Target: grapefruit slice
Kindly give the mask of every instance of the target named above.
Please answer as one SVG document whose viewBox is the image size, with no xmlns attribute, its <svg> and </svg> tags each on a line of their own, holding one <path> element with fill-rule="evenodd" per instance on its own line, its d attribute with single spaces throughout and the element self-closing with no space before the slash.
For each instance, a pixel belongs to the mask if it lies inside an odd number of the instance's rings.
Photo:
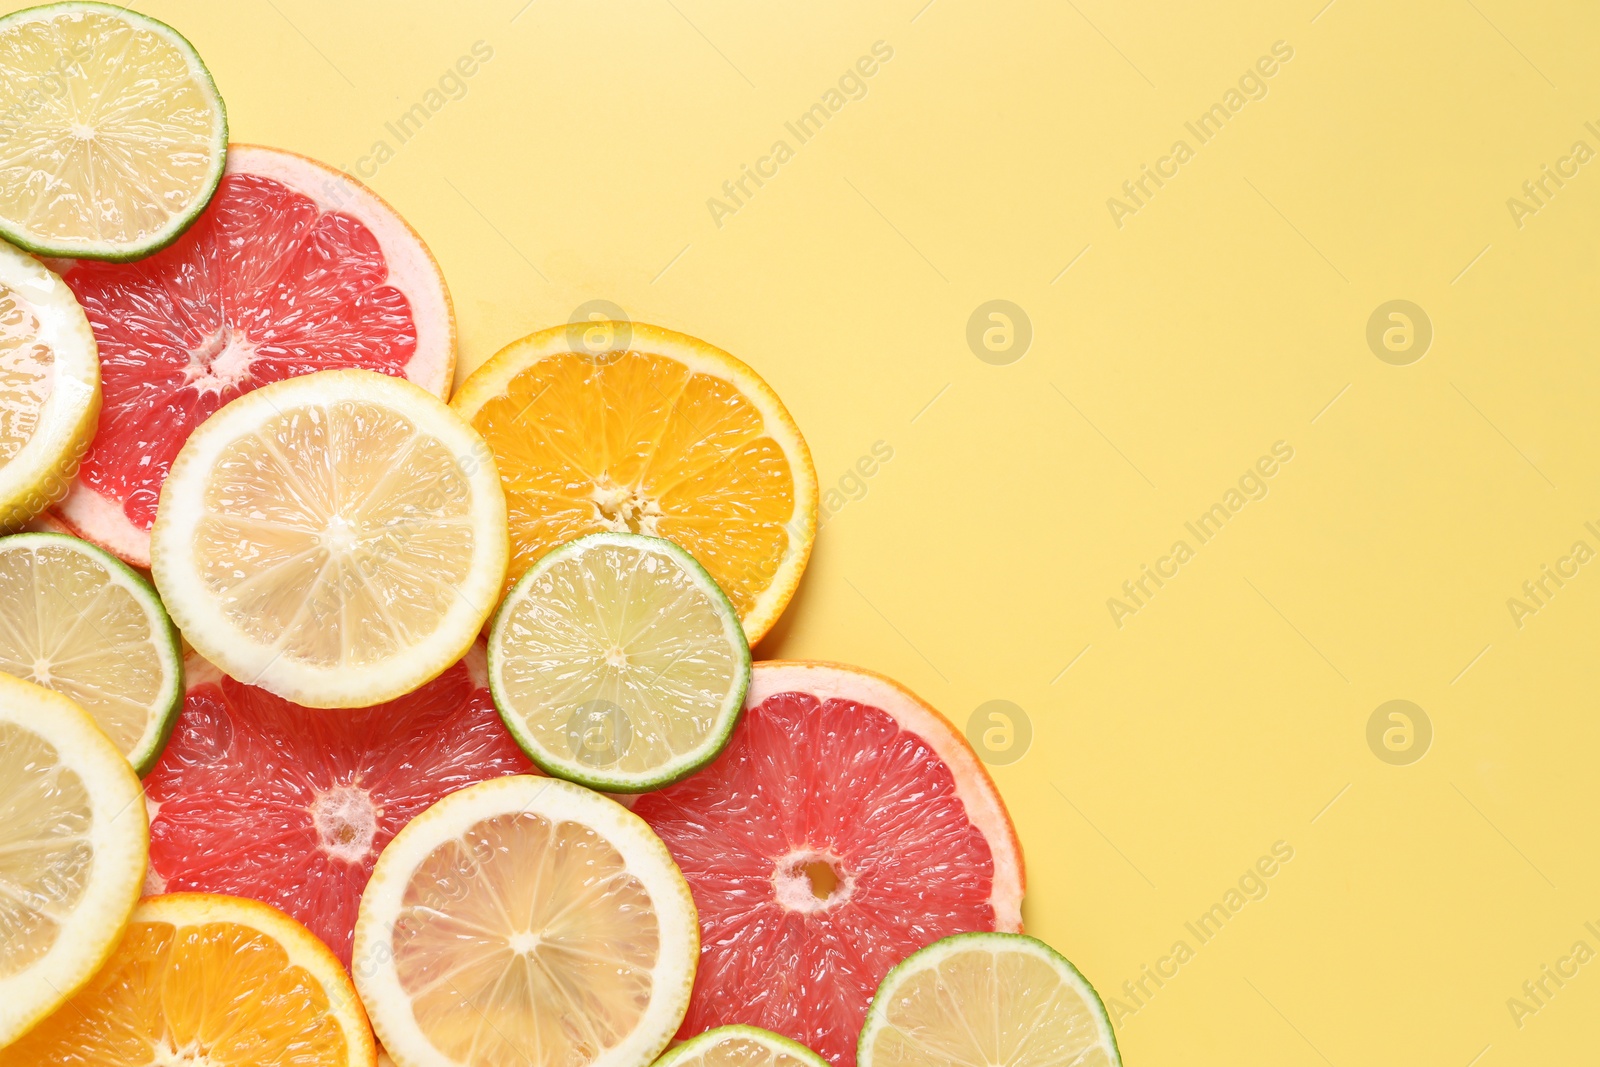
<svg viewBox="0 0 1600 1067">
<path fill-rule="evenodd" d="M 809 556 L 816 529 L 817 480 L 809 451 L 796 425 L 776 394 L 751 368 L 720 349 L 682 333 L 640 323 L 603 322 L 547 329 L 511 343 L 465 380 L 451 405 L 483 434 L 496 459 L 508 501 L 513 555 L 507 583 L 514 581 L 553 547 L 584 535 L 606 531 L 644 533 L 672 540 L 691 553 L 733 603 L 752 646 L 772 627 L 792 596 Z"/>
<path fill-rule="evenodd" d="M 123 756 L 83 710 L 61 694 L 0 673 L 0 1049 L 48 1015 L 91 978 L 115 948 L 136 902 L 147 856 L 148 826 L 137 777 Z M 47 1057 L 9 1061 L 31 1065 L 59 1062 Z"/>
<path fill-rule="evenodd" d="M 689 888 L 661 842 L 644 823 L 613 800 L 561 779 L 515 776 L 471 786 L 445 798 L 411 821 L 384 850 L 363 896 L 354 941 L 355 982 L 383 1045 L 402 1067 L 644 1067 L 663 1049 L 682 1020 L 694 979 L 698 929 Z"/>
<path fill-rule="evenodd" d="M 697 775 L 639 799 L 633 809 L 664 839 L 694 892 L 702 926 L 702 952 L 695 992 L 680 1037 L 732 1022 L 750 1024 L 783 1034 L 819 1052 L 837 1067 L 853 1065 L 856 1040 L 872 994 L 891 967 L 933 941 L 959 931 L 1020 931 L 1024 875 L 1020 848 L 1001 798 L 965 739 L 944 717 L 898 684 L 857 668 L 821 663 L 756 663 L 743 717 L 722 757 Z"/>
<path fill-rule="evenodd" d="M 1105 1008 L 1095 989 L 1070 962 L 1041 941 L 1021 934 L 967 933 L 944 938 L 900 963 L 886 976 L 872 1003 L 858 1046 L 859 1067 L 1043 1067 L 1060 1064 L 1075 1067 L 1121 1067 L 1121 1058 Z"/>
<path fill-rule="evenodd" d="M 303 156 L 271 148 L 237 145 L 228 150 L 227 171 L 204 214 L 176 243 L 155 256 L 134 263 L 66 262 L 62 274 L 88 315 L 100 352 L 103 401 L 96 437 L 57 516 L 73 531 L 140 567 L 150 567 L 149 533 L 163 481 L 175 456 L 194 428 L 229 400 L 266 383 L 329 368 L 358 367 L 404 377 L 443 399 L 449 396 L 455 361 L 455 332 L 450 300 L 442 275 L 423 241 L 388 205 L 354 179 Z"/>
<path fill-rule="evenodd" d="M 219 895 L 175 894 L 141 901 L 113 956 L 88 985 L 14 1045 L 0 1050 L 0 1067 L 263 1067 L 375 1067 L 374 1039 L 348 974 L 325 946 L 289 916 L 256 901 Z"/>
<path fill-rule="evenodd" d="M 165 753 L 145 783 L 153 814 L 150 880 L 152 890 L 230 893 L 268 902 L 306 924 L 347 965 L 359 898 L 381 850 L 411 818 L 450 792 L 485 779 L 529 772 L 530 764 L 500 722 L 485 682 L 482 647 L 423 688 L 390 703 L 360 710 L 309 710 L 227 677 L 195 654 L 187 659 L 188 687 L 181 718 Z"/>
</svg>

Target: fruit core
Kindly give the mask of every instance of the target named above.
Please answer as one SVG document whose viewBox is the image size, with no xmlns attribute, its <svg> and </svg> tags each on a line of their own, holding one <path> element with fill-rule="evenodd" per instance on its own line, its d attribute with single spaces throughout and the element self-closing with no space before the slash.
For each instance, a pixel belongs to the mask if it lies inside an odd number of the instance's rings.
<svg viewBox="0 0 1600 1067">
<path fill-rule="evenodd" d="M 341 785 L 320 793 L 312 803 L 310 810 L 314 825 L 319 835 L 321 848 L 331 856 L 351 863 L 365 858 L 371 849 L 378 823 L 379 810 L 368 792 L 352 785 Z"/>
<path fill-rule="evenodd" d="M 216 329 L 199 345 L 189 351 L 189 363 L 185 370 L 186 384 L 200 392 L 219 393 L 236 385 L 247 377 L 255 355 L 255 346 L 247 339 L 243 330 L 223 325 Z"/>
<path fill-rule="evenodd" d="M 851 873 L 842 869 L 836 857 L 812 850 L 791 853 L 776 864 L 773 879 L 778 903 L 788 910 L 807 913 L 824 910 L 842 902 L 852 896 L 855 880 Z"/>
<path fill-rule="evenodd" d="M 596 482 L 591 496 L 608 530 L 616 532 L 628 532 L 657 535 L 657 519 L 662 513 L 659 503 L 642 492 L 638 486 L 620 486 L 603 474 Z"/>
</svg>

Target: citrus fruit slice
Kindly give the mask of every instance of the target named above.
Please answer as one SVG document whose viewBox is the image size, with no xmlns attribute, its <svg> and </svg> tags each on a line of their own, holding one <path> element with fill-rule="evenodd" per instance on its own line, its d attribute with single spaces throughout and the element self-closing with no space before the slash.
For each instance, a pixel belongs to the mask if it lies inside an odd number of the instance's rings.
<svg viewBox="0 0 1600 1067">
<path fill-rule="evenodd" d="M 164 485 L 152 540 L 154 579 L 176 624 L 195 649 L 225 672 L 308 707 L 360 707 L 380 703 L 415 689 L 461 658 L 472 645 L 499 597 L 507 560 L 506 510 L 498 478 L 482 440 L 440 400 L 404 380 L 349 368 L 286 379 L 241 396 L 199 426 L 184 445 Z"/>
<path fill-rule="evenodd" d="M 260 385 L 324 369 L 358 367 L 407 378 L 433 394 L 447 398 L 453 380 L 455 333 L 449 295 L 436 263 L 421 240 L 394 211 L 356 180 L 299 155 L 275 149 L 235 145 L 229 150 L 227 173 L 205 214 L 176 244 L 150 259 L 126 265 L 81 262 L 65 265 L 65 277 L 87 312 L 101 355 L 104 401 L 97 434 L 70 493 L 55 513 L 76 532 L 137 566 L 150 566 L 149 532 L 163 481 L 176 454 L 194 428 L 231 399 Z"/>
<path fill-rule="evenodd" d="M 769 630 L 792 597 L 815 536 L 817 489 L 814 467 L 800 432 L 777 396 L 753 370 L 725 352 L 693 337 L 638 323 L 612 322 L 546 329 L 506 346 L 464 382 L 451 404 L 483 434 L 497 460 L 508 500 L 513 542 L 513 580 L 555 546 L 583 535 L 607 530 L 657 535 L 682 545 L 704 566 L 738 611 L 752 646 Z"/>
<path fill-rule="evenodd" d="M 730 1025 L 707 1031 L 674 1048 L 657 1060 L 654 1067 L 827 1067 L 826 1061 L 802 1045 L 766 1030 L 744 1025 Z"/>
<path fill-rule="evenodd" d="M 5 136 L 0 138 L 0 233 L 28 250 L 43 255 L 128 260 L 150 255 L 182 234 L 206 206 L 222 174 L 227 140 L 226 110 L 209 73 L 190 43 L 166 24 L 109 3 L 70 2 L 31 8 L 0 18 L 0 106 Z"/>
<path fill-rule="evenodd" d="M 99 363 L 94 338 L 84 313 L 66 283 L 36 260 L 0 240 L 0 528 L 16 528 L 64 496 L 92 436 L 101 402 Z"/>
<path fill-rule="evenodd" d="M 148 829 L 139 783 L 128 763 L 83 710 L 59 694 L 0 673 L 0 1048 L 52 1012 L 91 978 L 114 949 L 137 900 L 147 859 Z M 16 1061 L 42 1065 L 52 1060 Z"/>
<path fill-rule="evenodd" d="M 377 1062 L 373 1037 L 349 977 L 330 951 L 301 925 L 279 911 L 257 901 L 211 894 L 174 894 L 141 901 L 115 952 L 95 979 L 15 1045 L 0 1050 L 0 1067 L 145 1067 L 191 1065 L 210 1067 L 255 1067 L 269 1064 L 299 1067 L 372 1067 Z"/>
<path fill-rule="evenodd" d="M 442 675 L 412 694 L 373 708 L 331 711 L 306 709 L 226 676 L 197 656 L 190 656 L 184 712 L 166 753 L 145 782 L 151 809 L 150 883 L 155 891 L 208 891 L 248 896 L 272 904 L 307 925 L 347 966 L 359 899 L 379 853 L 404 823 L 449 792 L 488 778 L 527 772 L 531 766 L 500 722 L 485 684 L 481 645 Z"/>
<path fill-rule="evenodd" d="M 722 756 L 697 775 L 639 798 L 633 809 L 665 840 L 693 890 L 702 926 L 702 952 L 695 994 L 680 1037 L 728 1023 L 747 1023 L 775 1031 L 814 1049 L 838 1067 L 849 1067 L 866 1007 L 884 974 L 908 954 L 950 933 L 974 930 L 1019 930 L 1024 866 L 1004 804 L 966 741 L 940 714 L 896 683 L 853 667 L 795 662 L 755 664 L 744 716 Z"/>
<path fill-rule="evenodd" d="M 694 977 L 698 933 L 691 894 L 666 850 L 646 825 L 613 800 L 559 779 L 514 776 L 470 786 L 444 798 L 408 823 L 382 853 L 361 902 L 354 943 L 355 981 L 383 1045 L 401 1067 L 639 1067 L 663 1050 L 684 1015 Z"/>
<path fill-rule="evenodd" d="M 495 619 L 488 646 L 489 681 L 504 722 L 530 757 L 549 773 L 598 789 L 632 794 L 676 781 L 706 765 L 723 749 L 741 711 L 750 675 L 750 654 L 737 613 L 709 575 L 683 549 L 663 539 L 634 534 L 592 534 L 549 552 L 514 586 Z"/>
<path fill-rule="evenodd" d="M 183 699 L 183 672 L 178 637 L 153 587 L 113 556 L 79 539 L 55 533 L 26 533 L 0 538 L 0 670 L 63 693 L 85 709 L 141 775 L 150 769 L 164 746 Z"/>
<path fill-rule="evenodd" d="M 956 934 L 928 946 L 895 967 L 885 978 L 873 1000 L 859 1042 L 857 1062 L 861 1067 L 966 1067 L 980 1063 L 996 1067 L 1041 1067 L 1058 1064 L 1079 1067 L 1120 1067 L 1121 1058 L 1105 1008 L 1094 988 L 1072 964 L 1041 941 L 1021 934 L 981 933 Z"/>
</svg>

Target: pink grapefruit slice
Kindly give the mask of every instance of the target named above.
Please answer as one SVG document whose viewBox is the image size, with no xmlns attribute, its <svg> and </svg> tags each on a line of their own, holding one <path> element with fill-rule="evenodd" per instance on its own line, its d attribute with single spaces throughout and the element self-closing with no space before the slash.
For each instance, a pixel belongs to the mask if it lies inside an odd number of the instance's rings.
<svg viewBox="0 0 1600 1067">
<path fill-rule="evenodd" d="M 152 842 L 148 891 L 199 891 L 250 897 L 274 905 L 302 922 L 349 965 L 356 912 L 379 852 L 412 817 L 449 793 L 487 779 L 535 772 L 493 708 L 480 644 L 463 660 L 417 691 L 385 704 L 354 710 L 311 710 L 225 676 L 193 654 L 186 664 L 188 688 L 184 710 L 160 762 L 144 781 L 152 815 Z"/>
<path fill-rule="evenodd" d="M 454 374 L 455 332 L 450 298 L 439 268 L 419 236 L 385 203 L 353 178 L 298 154 L 238 144 L 228 150 L 226 173 L 205 212 L 179 240 L 156 255 L 129 264 L 66 260 L 58 265 L 89 319 L 100 353 L 103 401 L 96 436 L 69 493 L 54 513 L 69 529 L 137 566 L 150 567 L 149 537 L 160 489 L 174 457 L 197 425 L 230 400 L 269 382 L 331 368 L 358 367 L 405 378 L 447 400 Z"/>
<path fill-rule="evenodd" d="M 853 1067 L 857 1038 L 872 995 L 891 968 L 912 953 L 950 934 L 971 931 L 1020 931 L 1024 875 L 1019 845 L 1003 802 L 966 740 L 943 716 L 897 683 L 857 668 L 821 663 L 756 663 L 742 719 L 724 753 L 703 772 L 639 799 L 633 808 L 664 840 L 692 889 L 702 926 L 700 967 L 681 1038 L 727 1024 L 747 1024 L 774 1031 L 819 1052 L 837 1067 Z"/>
</svg>

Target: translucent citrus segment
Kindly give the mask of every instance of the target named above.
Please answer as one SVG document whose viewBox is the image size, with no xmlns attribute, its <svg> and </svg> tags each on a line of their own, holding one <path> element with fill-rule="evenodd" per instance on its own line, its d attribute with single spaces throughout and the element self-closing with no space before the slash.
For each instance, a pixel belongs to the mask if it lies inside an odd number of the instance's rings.
<svg viewBox="0 0 1600 1067">
<path fill-rule="evenodd" d="M 60 3 L 25 10 L 0 19 L 0 110 L 7 118 L 0 143 L 0 232 L 31 251 L 54 256 L 129 259 L 151 254 L 178 236 L 204 207 L 222 173 L 227 133 L 225 110 L 210 75 L 189 42 L 165 24 L 122 8 L 103 3 Z"/>
<path fill-rule="evenodd" d="M 149 567 L 149 534 L 163 481 L 175 456 L 193 429 L 236 396 L 270 382 L 326 369 L 357 367 L 406 378 L 438 396 L 447 396 L 453 380 L 454 328 L 448 290 L 425 244 L 390 207 L 353 178 L 292 152 L 237 144 L 229 149 L 227 172 L 203 215 L 177 242 L 154 257 L 126 265 L 78 261 L 63 273 L 89 317 L 102 356 L 105 403 L 97 434 L 71 491 L 56 513 L 74 531 L 136 565 Z"/>
<path fill-rule="evenodd" d="M 0 1046 L 5 1046 L 89 980 L 116 944 L 140 891 L 148 849 L 148 827 L 139 784 L 127 762 L 83 710 L 61 695 L 6 675 L 0 675 Z M 48 1063 L 49 1058 L 13 1062 Z"/>
<path fill-rule="evenodd" d="M 141 775 L 155 763 L 175 720 L 183 690 L 183 670 L 177 635 L 153 588 L 113 556 L 78 539 L 59 534 L 29 533 L 0 538 L 0 670 L 65 694 L 86 710 Z"/>
<path fill-rule="evenodd" d="M 514 580 L 555 545 L 600 531 L 635 532 L 668 538 L 685 548 L 705 567 L 739 612 L 752 645 L 771 627 L 793 593 L 815 537 L 816 480 L 808 449 L 783 404 L 753 370 L 719 349 L 688 336 L 640 323 L 608 323 L 603 347 L 585 348 L 584 339 L 595 335 L 564 326 L 536 333 L 505 348 L 464 382 L 451 404 L 480 429 L 497 459 L 511 514 Z"/>
<path fill-rule="evenodd" d="M 494 605 L 506 567 L 505 505 L 495 470 L 480 438 L 439 400 L 405 381 L 362 370 L 336 370 L 279 381 L 235 400 L 193 433 L 172 467 L 153 531 L 153 573 L 174 620 L 194 647 L 228 674 L 310 707 L 362 707 L 404 695 L 464 656 Z"/>
<path fill-rule="evenodd" d="M 282 912 L 251 900 L 201 894 L 176 894 L 148 899 L 139 905 L 116 951 L 94 980 L 14 1045 L 0 1050 L 0 1067 L 30 1067 L 47 1063 L 61 1067 L 146 1067 L 176 1065 L 215 1067 L 373 1067 L 377 1060 L 374 1042 L 350 979 L 326 947 Z"/>
<path fill-rule="evenodd" d="M 657 1060 L 654 1067 L 826 1067 L 826 1061 L 804 1046 L 772 1032 L 745 1025 L 731 1025 L 710 1030 L 674 1048 Z"/>
<path fill-rule="evenodd" d="M 489 680 L 505 722 L 524 749 L 544 770 L 601 790 L 637 792 L 678 780 L 710 762 L 724 747 L 741 710 L 750 674 L 750 656 L 738 615 L 708 574 L 682 549 L 667 540 L 634 534 L 595 534 L 570 543 L 547 554 L 516 585 L 499 612 L 489 640 Z"/>
<path fill-rule="evenodd" d="M 639 1067 L 661 1051 L 682 1018 L 693 979 L 698 930 L 688 890 L 662 845 L 643 823 L 613 801 L 565 781 L 520 776 L 482 783 L 446 797 L 408 824 L 383 852 L 363 897 L 355 938 L 354 973 L 377 1032 L 398 1064 L 473 1064 L 482 1067 Z"/>
<path fill-rule="evenodd" d="M 1021 934 L 969 933 L 945 938 L 916 953 L 889 973 L 875 996 L 860 1037 L 857 1062 L 862 1067 L 1052 1067 L 1069 1064 L 1079 1067 L 1120 1067 L 1120 1056 L 1104 1006 L 1095 990 L 1071 964 L 1044 943 Z"/>
<path fill-rule="evenodd" d="M 92 436 L 101 401 L 99 364 L 95 342 L 83 310 L 64 281 L 33 258 L 0 240 L 0 529 L 16 528 L 65 495 Z"/>
</svg>

